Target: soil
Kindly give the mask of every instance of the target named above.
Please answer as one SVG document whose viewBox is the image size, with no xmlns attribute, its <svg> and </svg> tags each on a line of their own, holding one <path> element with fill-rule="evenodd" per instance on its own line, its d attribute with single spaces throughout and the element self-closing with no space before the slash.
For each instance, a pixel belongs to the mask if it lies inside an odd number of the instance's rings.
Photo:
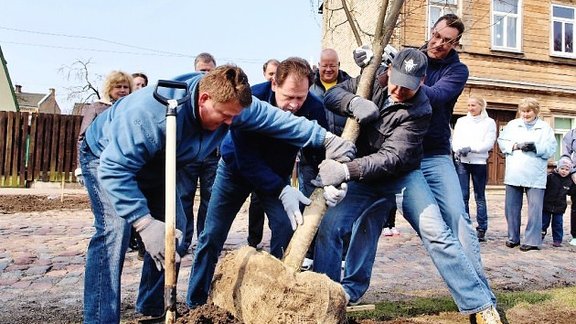
<svg viewBox="0 0 576 324">
<path fill-rule="evenodd" d="M 71 209 L 89 209 L 90 205 L 89 198 L 85 195 L 68 195 L 61 199 L 60 195 L 48 196 L 22 195 L 0 195 L 0 213 L 4 214 L 8 214 L 22 212 L 38 212 L 50 210 Z"/>
</svg>

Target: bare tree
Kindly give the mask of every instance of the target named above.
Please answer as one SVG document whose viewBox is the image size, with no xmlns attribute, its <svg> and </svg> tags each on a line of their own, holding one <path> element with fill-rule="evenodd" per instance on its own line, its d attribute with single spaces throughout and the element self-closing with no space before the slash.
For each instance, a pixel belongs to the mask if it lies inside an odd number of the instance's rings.
<svg viewBox="0 0 576 324">
<path fill-rule="evenodd" d="M 102 75 L 90 73 L 89 67 L 91 63 L 90 59 L 85 61 L 79 60 L 74 61 L 71 65 L 64 65 L 59 69 L 59 73 L 63 74 L 67 80 L 77 84 L 69 87 L 65 87 L 67 94 L 67 100 L 82 103 L 87 103 L 93 100 L 94 96 L 98 99 L 101 98 L 98 87 L 96 85 L 101 83 L 103 79 Z"/>
</svg>

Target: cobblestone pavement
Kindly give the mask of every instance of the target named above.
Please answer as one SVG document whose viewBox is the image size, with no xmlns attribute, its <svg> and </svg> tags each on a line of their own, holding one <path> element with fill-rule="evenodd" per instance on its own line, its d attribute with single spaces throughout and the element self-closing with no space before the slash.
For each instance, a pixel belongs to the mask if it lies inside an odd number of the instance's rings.
<svg viewBox="0 0 576 324">
<path fill-rule="evenodd" d="M 42 306 L 56 307 L 79 306 L 82 302 L 85 253 L 92 232 L 92 213 L 88 210 L 74 211 L 55 211 L 9 214 L 0 214 L 0 304 L 31 303 Z M 488 195 L 489 220 L 488 241 L 481 244 L 481 252 L 486 271 L 492 286 L 498 291 L 507 290 L 527 290 L 576 284 L 576 247 L 569 245 L 568 219 L 565 219 L 565 236 L 563 246 L 558 248 L 552 247 L 551 237 L 547 237 L 540 251 L 521 252 L 518 248 L 510 249 L 504 245 L 506 238 L 506 224 L 503 211 L 504 194 L 496 192 Z M 402 235 L 391 237 L 381 237 L 370 289 L 362 301 L 395 300 L 414 296 L 447 295 L 448 291 L 430 259 L 425 252 L 418 237 L 402 217 L 397 216 L 397 225 Z M 127 254 L 122 281 L 123 301 L 127 303 L 134 300 L 139 280 L 141 262 L 132 251 Z M 246 204 L 238 215 L 224 249 L 233 249 L 246 244 L 247 230 L 247 211 Z M 178 282 L 178 299 L 183 302 L 193 256 L 187 255 L 183 260 Z M 266 228 L 264 242 L 268 241 L 270 233 Z M 6 190 L 0 190 L 0 194 L 6 194 Z M 472 203 L 471 210 L 476 210 Z"/>
</svg>

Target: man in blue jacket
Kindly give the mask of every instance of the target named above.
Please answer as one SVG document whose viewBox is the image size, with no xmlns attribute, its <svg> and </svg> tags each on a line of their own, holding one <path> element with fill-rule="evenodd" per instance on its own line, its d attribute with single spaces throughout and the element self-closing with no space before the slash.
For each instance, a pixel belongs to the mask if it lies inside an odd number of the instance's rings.
<svg viewBox="0 0 576 324">
<path fill-rule="evenodd" d="M 228 134 L 223 141 L 221 148 L 222 159 L 220 161 L 209 206 L 204 230 L 199 239 L 188 289 L 187 303 L 189 307 L 193 308 L 206 302 L 216 264 L 232 223 L 241 207 L 251 192 L 255 191 L 267 215 L 272 234 L 271 239 L 270 254 L 281 259 L 297 225 L 303 222 L 299 202 L 308 205 L 311 201 L 296 188 L 290 186 L 290 175 L 300 146 L 296 142 L 284 141 L 272 138 L 266 134 L 246 131 L 235 127 Z M 308 91 L 312 69 L 304 59 L 293 57 L 280 62 L 272 81 L 253 86 L 253 92 L 256 97 L 266 101 L 284 111 L 325 124 L 323 103 L 315 96 L 310 95 Z M 345 194 L 345 189 L 327 188 L 324 195 L 329 205 L 336 205 Z M 338 159 L 343 162 L 350 161 L 351 157 L 342 156 Z"/>
<path fill-rule="evenodd" d="M 451 133 L 450 122 L 455 104 L 463 90 L 469 75 L 468 67 L 460 61 L 456 48 L 465 29 L 463 22 L 459 17 L 453 14 L 446 14 L 438 19 L 432 28 L 428 42 L 420 49 L 426 53 L 428 60 L 428 67 L 422 90 L 431 102 L 432 114 L 429 129 L 424 137 L 423 144 L 424 155 L 421 164 L 421 169 L 446 221 L 448 226 L 458 239 L 469 262 L 473 267 L 484 286 L 489 287 L 480 256 L 480 247 L 470 217 L 466 212 L 461 190 L 459 190 L 459 180 L 452 160 L 450 140 Z M 477 312 L 471 315 L 471 320 L 476 320 L 477 317 L 497 315 L 495 308 L 491 307 L 481 312 Z M 355 54 L 355 61 L 359 64 L 367 57 Z M 494 297 L 492 305 L 497 305 Z M 487 323 L 499 323 L 493 321 Z"/>
<path fill-rule="evenodd" d="M 144 259 L 136 310 L 143 315 L 158 316 L 164 313 L 163 297 L 164 277 L 164 175 L 166 120 L 166 108 L 153 98 L 153 87 L 148 87 L 118 101 L 95 120 L 88 129 L 80 150 L 80 162 L 95 218 L 95 232 L 88 246 L 84 288 L 84 323 L 118 323 L 120 319 L 120 279 L 131 226 L 141 235 L 147 252 Z M 177 197 L 186 196 L 190 187 L 183 184 L 182 167 L 205 158 L 219 145 L 229 128 L 260 132 L 275 138 L 287 140 L 298 146 L 325 147 L 328 157 L 339 159 L 354 153 L 354 145 L 328 133 L 315 122 L 293 116 L 252 97 L 246 75 L 239 67 L 224 65 L 206 74 L 192 73 L 174 79 L 188 83 L 192 98 L 178 108 L 177 123 Z M 186 225 L 185 206 L 179 198 L 177 204 L 177 262 L 183 253 L 182 232 Z M 177 90 L 161 92 L 167 98 L 177 97 Z M 298 204 L 297 197 L 287 197 L 286 204 Z"/>
</svg>

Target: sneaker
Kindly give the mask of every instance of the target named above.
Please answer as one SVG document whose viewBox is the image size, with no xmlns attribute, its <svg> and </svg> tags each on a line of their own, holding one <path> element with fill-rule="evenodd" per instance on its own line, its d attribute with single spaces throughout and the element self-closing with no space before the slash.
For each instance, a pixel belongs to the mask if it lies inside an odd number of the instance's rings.
<svg viewBox="0 0 576 324">
<path fill-rule="evenodd" d="M 575 246 L 576 246 L 576 238 L 573 238 L 569 243 L 570 245 Z"/>
<path fill-rule="evenodd" d="M 520 251 L 526 252 L 528 251 L 535 250 L 539 250 L 541 249 L 537 246 L 535 246 L 527 245 L 524 244 L 520 246 Z"/>
<path fill-rule="evenodd" d="M 553 247 L 561 247 L 562 246 L 561 242 L 553 242 Z"/>
<path fill-rule="evenodd" d="M 307 271 L 312 269 L 313 264 L 313 260 L 308 258 L 305 258 L 303 261 L 301 268 L 302 271 Z"/>
<path fill-rule="evenodd" d="M 359 301 L 354 301 L 354 302 L 350 300 L 350 295 L 345 291 L 344 290 L 346 301 L 347 306 L 355 306 L 359 304 Z"/>
<path fill-rule="evenodd" d="M 390 228 L 384 228 L 383 231 L 383 235 L 386 236 L 392 236 L 394 235 L 391 230 Z"/>
<path fill-rule="evenodd" d="M 498 313 L 495 307 L 491 306 L 490 308 L 484 310 L 477 313 L 473 314 L 470 315 L 470 323 L 475 324 L 502 324 L 502 322 Z"/>
<path fill-rule="evenodd" d="M 392 227 L 391 230 L 392 234 L 396 236 L 400 235 L 400 233 L 398 229 L 396 227 Z"/>
</svg>

